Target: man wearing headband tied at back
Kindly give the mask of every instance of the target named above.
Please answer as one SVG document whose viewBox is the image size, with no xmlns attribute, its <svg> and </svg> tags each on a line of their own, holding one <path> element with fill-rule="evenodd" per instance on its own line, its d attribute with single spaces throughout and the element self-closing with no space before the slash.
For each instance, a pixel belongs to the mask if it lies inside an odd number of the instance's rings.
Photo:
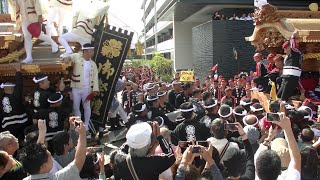
<svg viewBox="0 0 320 180">
<path fill-rule="evenodd" d="M 46 109 L 48 108 L 50 104 L 47 100 L 51 94 L 52 94 L 56 92 L 60 92 L 64 91 L 65 87 L 65 85 L 62 79 L 58 82 L 60 83 L 54 84 L 52 87 L 47 75 L 41 74 L 37 74 L 33 79 L 34 83 L 38 84 L 38 86 L 35 91 L 34 94 L 33 101 L 34 109 L 34 113 L 38 112 L 41 109 Z M 38 120 L 34 121 L 37 122 L 37 121 Z"/>
<path fill-rule="evenodd" d="M 84 111 L 85 128 L 88 132 L 89 128 L 89 123 L 91 115 L 91 110 L 90 103 L 91 99 L 99 93 L 98 74 L 98 70 L 96 64 L 92 59 L 94 52 L 94 46 L 91 44 L 84 44 L 82 48 L 83 52 L 82 54 L 78 53 L 71 54 L 70 56 L 63 58 L 63 61 L 68 63 L 70 60 L 73 68 L 73 72 L 71 76 L 71 82 L 73 101 L 73 111 L 75 116 L 81 117 L 80 103 L 82 100 L 82 104 Z"/>
<path fill-rule="evenodd" d="M 4 131 L 8 130 L 12 134 L 19 139 L 19 141 L 23 140 L 24 138 L 23 130 L 27 124 L 28 122 L 28 118 L 25 110 L 23 105 L 22 104 L 23 100 L 22 99 L 22 86 L 23 88 L 22 79 L 22 75 L 20 71 L 20 64 L 18 64 L 13 67 L 16 69 L 16 84 L 11 83 L 7 82 L 1 84 L 1 89 L 5 90 L 4 91 L 4 95 L 1 99 L 1 104 L 0 113 L 2 117 L 1 118 L 1 130 Z"/>
<path fill-rule="evenodd" d="M 187 103 L 183 103 L 180 107 L 181 115 L 183 117 L 184 121 L 177 126 L 174 130 L 173 133 L 179 140 L 184 141 L 205 141 L 211 136 L 208 126 L 207 128 L 205 124 L 199 122 L 199 120 L 195 112 L 194 112 L 196 107 L 193 106 L 191 102 L 185 102 Z"/>
<path fill-rule="evenodd" d="M 284 101 L 288 101 L 289 98 L 294 95 L 295 89 L 298 87 L 301 74 L 302 70 L 301 71 L 301 66 L 303 59 L 302 53 L 299 51 L 298 46 L 298 40 L 297 42 L 298 36 L 296 32 L 292 34 L 290 41 L 285 42 L 282 47 L 284 51 L 284 53 L 288 55 L 286 59 L 284 60 L 284 64 L 282 76 L 283 78 L 281 86 L 277 94 L 278 98 L 279 98 Z"/>
</svg>

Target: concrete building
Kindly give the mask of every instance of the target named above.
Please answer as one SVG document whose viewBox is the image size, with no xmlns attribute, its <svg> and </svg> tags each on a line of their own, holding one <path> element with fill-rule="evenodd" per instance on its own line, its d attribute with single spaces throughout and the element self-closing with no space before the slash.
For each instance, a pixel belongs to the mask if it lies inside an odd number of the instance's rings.
<svg viewBox="0 0 320 180">
<path fill-rule="evenodd" d="M 187 69 L 194 68 L 194 64 L 198 62 L 195 59 L 195 50 L 193 41 L 198 38 L 194 36 L 193 28 L 212 20 L 213 13 L 217 11 L 223 12 L 227 17 L 231 17 L 235 12 L 239 17 L 243 14 L 251 13 L 254 11 L 253 0 L 144 0 L 141 9 L 143 9 L 143 15 L 142 20 L 144 23 L 144 32 L 140 39 L 140 41 L 144 44 L 146 56 L 150 60 L 153 53 L 156 52 L 162 53 L 167 58 L 174 60 L 174 69 Z M 311 1 L 301 0 L 292 1 L 288 0 L 269 0 L 268 2 L 282 9 L 306 9 Z M 211 67 L 212 63 L 207 66 Z"/>
</svg>

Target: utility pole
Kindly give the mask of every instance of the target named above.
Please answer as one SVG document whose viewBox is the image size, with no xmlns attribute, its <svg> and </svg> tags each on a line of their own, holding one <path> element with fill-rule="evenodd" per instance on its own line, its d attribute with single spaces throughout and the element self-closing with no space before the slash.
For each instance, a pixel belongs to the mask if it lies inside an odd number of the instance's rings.
<svg viewBox="0 0 320 180">
<path fill-rule="evenodd" d="M 147 47 L 146 42 L 146 19 L 145 8 L 146 8 L 144 3 L 143 8 L 143 16 L 144 30 L 144 59 L 147 59 L 147 54 L 146 56 L 147 51 L 145 50 L 147 49 L 146 45 Z"/>
<path fill-rule="evenodd" d="M 155 11 L 154 16 L 154 30 L 155 34 L 154 32 L 155 40 L 154 51 L 157 52 L 158 37 L 157 34 L 157 21 L 158 23 L 157 16 L 157 5 L 156 7 L 157 0 L 153 0 L 154 2 L 154 13 Z"/>
</svg>

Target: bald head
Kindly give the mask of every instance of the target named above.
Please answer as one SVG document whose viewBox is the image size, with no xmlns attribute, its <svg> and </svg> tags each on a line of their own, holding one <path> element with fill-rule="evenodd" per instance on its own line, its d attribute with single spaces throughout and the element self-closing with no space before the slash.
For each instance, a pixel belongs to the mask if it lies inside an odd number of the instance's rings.
<svg viewBox="0 0 320 180">
<path fill-rule="evenodd" d="M 249 125 L 255 125 L 258 121 L 257 117 L 254 115 L 248 115 L 243 118 L 244 124 Z"/>
</svg>

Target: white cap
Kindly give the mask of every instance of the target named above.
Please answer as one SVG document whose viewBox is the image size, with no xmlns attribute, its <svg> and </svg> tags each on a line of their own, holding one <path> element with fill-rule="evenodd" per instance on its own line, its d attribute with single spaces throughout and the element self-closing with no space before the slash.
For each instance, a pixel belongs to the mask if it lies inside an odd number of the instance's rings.
<svg viewBox="0 0 320 180">
<path fill-rule="evenodd" d="M 143 122 L 131 126 L 126 135 L 126 140 L 127 138 L 126 144 L 127 142 L 128 146 L 134 149 L 140 149 L 150 144 L 151 140 L 152 129 L 150 125 L 148 123 L 144 122 Z"/>
</svg>

